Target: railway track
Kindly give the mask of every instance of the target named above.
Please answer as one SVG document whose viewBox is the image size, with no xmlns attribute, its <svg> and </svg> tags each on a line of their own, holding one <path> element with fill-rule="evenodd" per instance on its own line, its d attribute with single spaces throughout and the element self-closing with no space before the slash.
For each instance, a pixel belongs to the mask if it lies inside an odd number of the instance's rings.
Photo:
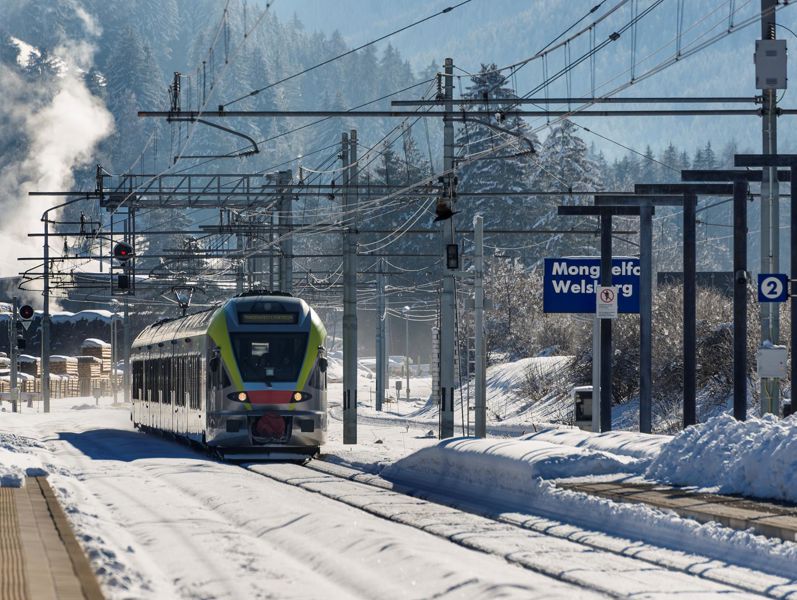
<svg viewBox="0 0 797 600">
<path fill-rule="evenodd" d="M 797 586 L 789 579 L 646 544 L 613 537 L 527 514 L 492 513 L 461 498 L 452 498 L 399 487 L 376 476 L 319 460 L 314 460 L 304 464 L 257 464 L 243 465 L 249 470 L 279 482 L 313 492 L 386 519 L 416 528 L 467 548 L 501 557 L 511 563 L 558 580 L 611 597 L 642 595 L 653 597 L 674 594 L 722 593 L 731 597 L 797 598 Z"/>
</svg>

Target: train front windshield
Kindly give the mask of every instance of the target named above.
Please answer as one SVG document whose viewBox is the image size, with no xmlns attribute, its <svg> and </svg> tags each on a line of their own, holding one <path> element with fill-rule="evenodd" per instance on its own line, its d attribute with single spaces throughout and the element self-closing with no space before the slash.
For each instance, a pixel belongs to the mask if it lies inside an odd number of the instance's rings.
<svg viewBox="0 0 797 600">
<path fill-rule="evenodd" d="M 233 347 L 240 371 L 244 381 L 255 382 L 287 382 L 296 381 L 306 352 L 308 333 L 238 333 L 231 335 Z"/>
</svg>

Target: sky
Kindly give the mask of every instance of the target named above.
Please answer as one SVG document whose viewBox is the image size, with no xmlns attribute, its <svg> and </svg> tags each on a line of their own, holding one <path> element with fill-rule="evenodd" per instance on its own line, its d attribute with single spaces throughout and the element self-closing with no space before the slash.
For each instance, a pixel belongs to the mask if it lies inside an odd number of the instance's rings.
<svg viewBox="0 0 797 600">
<path fill-rule="evenodd" d="M 468 85 L 468 74 L 478 70 L 482 62 L 506 66 L 534 55 L 600 3 L 602 7 L 561 38 L 568 38 L 617 5 L 621 6 L 594 29 L 597 44 L 645 9 L 653 9 L 639 21 L 635 35 L 631 28 L 595 56 L 595 94 L 605 94 L 630 81 L 632 61 L 636 78 L 675 55 L 679 8 L 682 4 L 681 48 L 683 52 L 717 36 L 723 36 L 716 43 L 615 95 L 619 97 L 650 96 L 742 96 L 751 98 L 761 93 L 755 89 L 753 55 L 755 39 L 760 38 L 759 0 L 588 0 L 475 0 L 381 42 L 394 44 L 417 70 L 452 56 L 457 70 L 457 92 Z M 742 150 L 758 151 L 761 146 L 761 120 L 756 116 L 592 118 L 583 117 L 575 121 L 620 143 L 643 151 L 648 143 L 656 152 L 671 142 L 680 147 L 695 148 L 710 140 L 717 150 L 734 139 Z M 271 6 L 282 20 L 297 16 L 308 30 L 339 31 L 350 46 L 360 45 L 455 4 L 454 0 L 334 0 L 276 0 Z M 565 47 L 550 53 L 545 61 L 535 60 L 516 73 L 515 80 L 520 96 L 530 92 L 544 80 L 545 66 L 549 75 L 568 64 Z M 573 70 L 569 84 L 572 96 L 592 96 L 592 67 L 588 59 Z M 779 141 L 781 151 L 797 150 L 797 139 L 789 125 L 794 116 L 783 116 L 780 120 Z M 571 62 L 590 49 L 589 32 L 568 44 Z M 797 32 L 797 7 L 785 6 L 777 14 L 778 22 Z M 625 148 L 585 133 L 586 142 L 596 141 L 609 156 L 626 154 Z M 567 96 L 568 83 L 565 77 L 548 87 L 549 96 Z M 733 27 L 751 20 L 751 25 L 726 36 L 733 6 Z M 793 45 L 797 38 L 781 26 L 776 35 Z M 753 105 L 701 105 L 694 108 L 757 108 Z M 790 89 L 782 93 L 781 108 L 793 107 Z M 544 138 L 546 122 L 544 118 L 530 120 Z M 534 95 L 544 97 L 544 89 Z"/>
</svg>

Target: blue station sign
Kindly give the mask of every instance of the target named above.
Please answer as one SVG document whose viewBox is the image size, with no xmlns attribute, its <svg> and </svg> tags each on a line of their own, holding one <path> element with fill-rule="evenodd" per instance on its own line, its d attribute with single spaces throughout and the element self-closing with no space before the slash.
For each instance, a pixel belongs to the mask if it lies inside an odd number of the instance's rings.
<svg viewBox="0 0 797 600">
<path fill-rule="evenodd" d="M 544 258 L 544 274 L 543 307 L 545 313 L 596 313 L 596 290 L 600 283 L 600 259 L 595 257 Z M 619 257 L 612 260 L 612 285 L 617 287 L 618 295 L 618 313 L 639 313 L 640 268 L 639 259 L 632 257 Z"/>
</svg>

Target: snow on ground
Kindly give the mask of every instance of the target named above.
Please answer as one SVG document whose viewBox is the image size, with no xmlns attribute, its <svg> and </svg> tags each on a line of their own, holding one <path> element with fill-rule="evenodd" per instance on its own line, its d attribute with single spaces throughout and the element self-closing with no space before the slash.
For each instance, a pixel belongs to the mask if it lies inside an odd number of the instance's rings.
<svg viewBox="0 0 797 600">
<path fill-rule="evenodd" d="M 127 408 L 104 399 L 98 409 L 93 398 L 53 400 L 53 412 L 47 415 L 23 406 L 23 414 L 8 413 L 9 404 L 0 402 L 0 486 L 20 485 L 24 474 L 48 474 L 110 598 L 339 597 L 406 597 L 408 576 L 415 577 L 411 596 L 494 597 L 494 585 L 515 585 L 508 597 L 571 597 L 579 590 L 512 567 L 495 556 L 477 554 L 413 529 L 412 533 L 327 498 L 310 498 L 307 492 L 264 480 L 233 465 L 221 464 L 176 443 L 132 431 Z M 410 378 L 411 395 L 386 403 L 384 412 L 375 412 L 373 380 L 360 370 L 358 444 L 343 445 L 340 418 L 341 383 L 330 384 L 330 432 L 322 459 L 368 472 L 440 499 L 453 498 L 488 514 L 513 514 L 522 523 L 548 520 L 541 533 L 566 526 L 604 545 L 631 548 L 650 543 L 659 558 L 667 547 L 685 553 L 686 562 L 741 565 L 762 573 L 790 573 L 797 562 L 797 546 L 710 524 L 702 524 L 641 505 L 620 504 L 556 487 L 555 480 L 566 478 L 642 478 L 794 500 L 797 469 L 797 420 L 753 419 L 743 425 L 723 416 L 672 438 L 627 432 L 595 434 L 572 428 L 539 427 L 525 420 L 516 388 L 524 372 L 517 364 L 491 369 L 491 389 L 507 407 L 505 421 L 490 421 L 491 439 L 459 438 L 437 441 L 437 409 L 429 399 L 431 380 L 427 377 Z M 493 555 L 510 556 L 512 548 L 500 546 Z M 391 496 L 401 514 L 401 495 Z M 547 367 L 556 368 L 556 357 L 546 360 Z M 420 572 L 442 574 L 418 578 Z"/>
<path fill-rule="evenodd" d="M 53 400 L 53 411 L 47 415 L 24 407 L 22 414 L 0 413 L 0 439 L 6 452 L 0 458 L 5 465 L 11 455 L 32 455 L 32 462 L 47 473 L 109 598 L 324 598 L 594 598 L 606 596 L 512 565 L 501 557 L 453 544 L 444 538 L 376 516 L 322 495 L 268 479 L 235 465 L 220 463 L 175 442 L 132 430 L 127 409 L 104 400 L 97 409 L 78 399 Z M 408 500 L 398 493 L 380 501 L 393 503 L 392 512 L 399 513 Z M 340 440 L 340 424 L 334 423 L 331 439 Z M 28 464 L 14 459 L 17 470 Z"/>
</svg>

